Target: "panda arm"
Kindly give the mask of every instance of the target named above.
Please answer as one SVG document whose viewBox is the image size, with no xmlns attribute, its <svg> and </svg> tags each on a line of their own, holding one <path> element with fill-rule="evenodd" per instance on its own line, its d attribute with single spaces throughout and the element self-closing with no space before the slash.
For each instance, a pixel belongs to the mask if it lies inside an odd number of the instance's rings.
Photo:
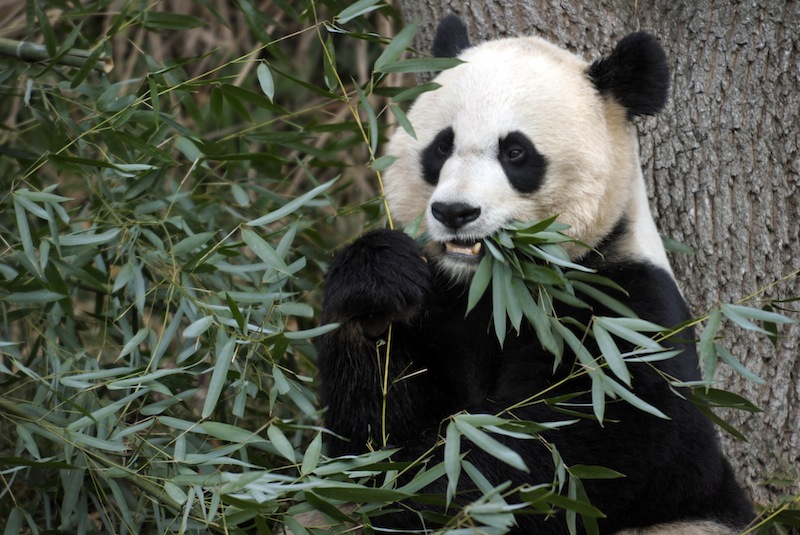
<svg viewBox="0 0 800 535">
<path fill-rule="evenodd" d="M 451 380 L 440 375 L 450 373 L 438 357 L 436 319 L 432 319 L 429 303 L 432 291 L 432 275 L 419 246 L 402 232 L 383 229 L 367 233 L 335 255 L 326 277 L 323 323 L 340 323 L 337 329 L 323 337 L 318 344 L 318 366 L 321 378 L 323 403 L 327 406 L 326 427 L 344 439 L 333 440 L 328 447 L 332 455 L 365 451 L 369 442 L 375 447 L 383 447 L 383 438 L 394 444 L 411 440 L 427 429 L 433 427 L 456 406 L 458 396 Z"/>
</svg>

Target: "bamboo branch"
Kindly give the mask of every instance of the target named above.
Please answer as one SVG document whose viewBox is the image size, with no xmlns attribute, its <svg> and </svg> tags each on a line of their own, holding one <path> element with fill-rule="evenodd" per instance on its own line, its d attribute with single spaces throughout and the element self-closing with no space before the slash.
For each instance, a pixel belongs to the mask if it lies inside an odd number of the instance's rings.
<svg viewBox="0 0 800 535">
<path fill-rule="evenodd" d="M 50 61 L 52 58 L 44 45 L 25 41 L 18 41 L 5 38 L 0 38 L 0 55 L 18 58 L 30 62 Z M 76 67 L 84 67 L 93 52 L 80 49 L 71 49 L 57 59 L 58 64 Z M 113 61 L 110 57 L 101 55 L 92 68 L 97 71 L 108 73 L 113 69 Z"/>
</svg>

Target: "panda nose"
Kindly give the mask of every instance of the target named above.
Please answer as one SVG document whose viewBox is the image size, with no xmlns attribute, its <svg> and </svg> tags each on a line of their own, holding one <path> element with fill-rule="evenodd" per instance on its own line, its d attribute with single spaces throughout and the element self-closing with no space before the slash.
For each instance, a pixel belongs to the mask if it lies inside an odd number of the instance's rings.
<svg viewBox="0 0 800 535">
<path fill-rule="evenodd" d="M 468 205 L 464 203 L 450 203 L 434 202 L 431 206 L 431 212 L 435 219 L 441 222 L 451 229 L 457 229 L 477 219 L 481 212 L 481 208 Z"/>
</svg>

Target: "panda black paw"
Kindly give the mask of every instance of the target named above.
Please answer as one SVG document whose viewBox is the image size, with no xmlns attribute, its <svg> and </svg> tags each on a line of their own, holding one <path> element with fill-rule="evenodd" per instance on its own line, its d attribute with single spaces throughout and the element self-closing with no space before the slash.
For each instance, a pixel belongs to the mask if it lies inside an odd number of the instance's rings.
<svg viewBox="0 0 800 535">
<path fill-rule="evenodd" d="M 420 312 L 431 287 L 431 272 L 424 258 L 424 253 L 417 243 L 401 231 L 381 229 L 369 232 L 341 250 L 334 256 L 326 276 L 323 321 L 343 323 L 355 321 L 361 324 L 364 334 L 369 337 L 376 337 L 383 333 L 390 322 L 408 322 Z"/>
</svg>

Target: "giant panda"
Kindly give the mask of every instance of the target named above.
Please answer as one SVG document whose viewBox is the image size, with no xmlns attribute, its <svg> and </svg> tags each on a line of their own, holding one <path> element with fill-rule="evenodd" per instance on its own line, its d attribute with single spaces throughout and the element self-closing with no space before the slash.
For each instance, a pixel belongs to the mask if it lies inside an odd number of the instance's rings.
<svg viewBox="0 0 800 535">
<path fill-rule="evenodd" d="M 691 317 L 676 283 L 650 211 L 638 154 L 634 117 L 658 113 L 666 103 L 669 75 L 664 51 L 654 37 L 641 31 L 624 37 L 607 57 L 590 63 L 537 37 L 508 38 L 471 45 L 463 22 L 450 15 L 439 24 L 434 41 L 434 55 L 459 58 L 463 63 L 437 74 L 438 89 L 421 94 L 408 112 L 416 136 L 398 128 L 387 150 L 396 159 L 384 176 L 386 200 L 395 223 L 408 224 L 424 214 L 424 247 L 399 230 L 383 229 L 368 232 L 335 254 L 326 275 L 322 321 L 340 324 L 317 344 L 326 426 L 335 436 L 327 444 L 329 455 L 357 453 L 382 447 L 381 431 L 384 420 L 390 446 L 401 448 L 396 458 L 410 460 L 426 454 L 443 432 L 442 422 L 460 411 L 494 414 L 558 383 L 576 363 L 568 354 L 554 371 L 554 359 L 538 342 L 532 328 L 510 331 L 501 346 L 491 327 L 491 299 L 484 299 L 466 316 L 467 289 L 482 253 L 480 241 L 511 221 L 537 220 L 554 215 L 570 226 L 568 234 L 591 248 L 567 246 L 570 257 L 618 283 L 625 290 L 614 295 L 642 318 L 670 328 Z M 603 425 L 590 418 L 543 435 L 556 446 L 567 465 L 600 465 L 623 473 L 624 478 L 583 481 L 590 501 L 607 516 L 599 521 L 600 533 L 733 533 L 753 520 L 753 509 L 719 448 L 713 426 L 682 393 L 672 390 L 663 375 L 685 381 L 700 380 L 695 348 L 687 342 L 679 356 L 662 362 L 630 364 L 634 394 L 668 414 L 669 420 L 656 418 L 624 402 L 609 402 Z M 495 485 L 511 480 L 513 487 L 553 481 L 552 453 L 539 441 L 497 437 L 523 456 L 528 473 L 504 464 L 477 447 L 461 444 L 467 458 Z M 567 534 L 565 521 L 534 514 L 520 514 L 512 533 Z M 373 519 L 379 525 L 422 532 L 428 528 L 416 513 L 401 511 Z M 513 410 L 513 417 L 540 422 L 564 419 L 545 403 L 528 403 Z M 590 311 L 557 304 L 557 314 L 588 325 L 592 314 L 609 314 L 599 302 Z M 388 394 L 382 415 L 383 363 L 377 356 L 387 341 L 390 345 Z M 445 492 L 446 480 L 434 481 L 424 492 Z M 569 393 L 589 391 L 589 385 L 571 383 Z M 588 392 L 571 401 L 591 405 Z M 431 463 L 443 458 L 440 448 L 433 450 Z M 682 340 L 694 336 L 685 329 Z"/>
</svg>

